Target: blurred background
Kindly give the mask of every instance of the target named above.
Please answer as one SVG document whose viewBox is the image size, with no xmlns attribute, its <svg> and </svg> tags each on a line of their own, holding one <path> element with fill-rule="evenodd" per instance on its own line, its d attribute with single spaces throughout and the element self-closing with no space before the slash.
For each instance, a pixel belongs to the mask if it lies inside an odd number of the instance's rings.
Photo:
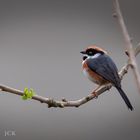
<svg viewBox="0 0 140 140">
<path fill-rule="evenodd" d="M 113 0 L 54 0 L 0 0 L 0 83 L 22 90 L 26 87 L 34 89 L 36 93 L 42 96 L 49 97 L 60 100 L 64 97 L 69 100 L 74 100 L 79 99 L 89 94 L 97 86 L 92 83 L 83 75 L 81 66 L 82 58 L 81 54 L 79 52 L 91 44 L 95 44 L 107 50 L 120 70 L 127 60 L 127 57 L 124 52 L 125 46 L 122 33 L 116 19 L 112 18 L 113 10 Z M 65 139 L 70 140 L 74 139 L 77 140 L 100 140 L 104 139 L 111 140 L 140 140 L 140 95 L 137 90 L 136 83 L 131 70 L 129 72 L 124 78 L 122 82 L 122 86 L 135 109 L 133 112 L 129 111 L 115 88 L 113 88 L 100 96 L 97 100 L 93 100 L 78 108 L 66 108 L 62 109 L 58 108 L 52 108 L 48 109 L 46 104 L 40 104 L 39 102 L 31 100 L 24 101 L 18 96 L 11 94 L 0 92 L 0 139 L 14 139 L 52 140 L 56 139 L 61 140 Z M 133 39 L 134 47 L 140 42 L 140 34 L 139 30 L 140 20 L 140 7 L 139 9 L 140 1 L 138 0 L 120 0 L 121 9 L 130 34 Z M 5 136 L 5 132 L 15 131 L 15 136 Z M 137 59 L 139 65 L 140 54 Z"/>
</svg>

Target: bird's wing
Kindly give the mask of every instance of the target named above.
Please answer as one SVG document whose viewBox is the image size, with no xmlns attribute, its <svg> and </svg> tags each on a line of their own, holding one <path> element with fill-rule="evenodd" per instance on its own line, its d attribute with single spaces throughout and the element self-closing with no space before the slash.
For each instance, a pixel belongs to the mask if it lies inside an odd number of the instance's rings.
<svg viewBox="0 0 140 140">
<path fill-rule="evenodd" d="M 114 84 L 114 86 L 119 86 L 120 88 L 120 79 L 118 74 L 118 70 L 115 64 L 112 59 L 105 54 L 103 55 L 102 55 L 99 57 L 92 59 L 92 58 L 87 60 L 87 64 L 90 69 L 98 74 L 108 81 Z"/>
</svg>

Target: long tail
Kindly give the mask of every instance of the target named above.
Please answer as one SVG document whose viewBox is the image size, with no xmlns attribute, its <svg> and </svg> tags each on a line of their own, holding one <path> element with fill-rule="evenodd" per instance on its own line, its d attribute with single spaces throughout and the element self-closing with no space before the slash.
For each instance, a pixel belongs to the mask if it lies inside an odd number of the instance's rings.
<svg viewBox="0 0 140 140">
<path fill-rule="evenodd" d="M 132 111 L 134 109 L 130 102 L 128 98 L 124 92 L 121 88 L 122 87 L 116 87 L 119 92 L 121 96 L 125 102 L 129 110 L 130 109 Z"/>
</svg>

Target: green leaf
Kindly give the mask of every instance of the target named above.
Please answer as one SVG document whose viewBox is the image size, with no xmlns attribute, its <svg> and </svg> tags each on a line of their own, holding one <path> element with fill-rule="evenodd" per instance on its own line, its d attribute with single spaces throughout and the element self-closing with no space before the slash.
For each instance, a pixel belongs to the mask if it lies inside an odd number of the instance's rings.
<svg viewBox="0 0 140 140">
<path fill-rule="evenodd" d="M 27 100 L 27 97 L 26 96 L 22 96 L 23 101 L 24 100 Z"/>
<path fill-rule="evenodd" d="M 33 89 L 24 88 L 24 93 L 22 97 L 23 100 L 32 99 L 32 98 L 35 94 L 35 91 L 34 93 Z"/>
</svg>

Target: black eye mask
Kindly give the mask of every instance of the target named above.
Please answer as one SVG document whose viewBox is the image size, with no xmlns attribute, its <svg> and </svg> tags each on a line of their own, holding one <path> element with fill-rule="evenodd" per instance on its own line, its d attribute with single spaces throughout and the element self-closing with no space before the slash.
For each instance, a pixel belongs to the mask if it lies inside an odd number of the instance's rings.
<svg viewBox="0 0 140 140">
<path fill-rule="evenodd" d="M 88 49 L 86 52 L 87 55 L 92 56 L 98 53 L 103 54 L 105 53 L 103 52 L 98 50 L 92 49 Z"/>
</svg>

